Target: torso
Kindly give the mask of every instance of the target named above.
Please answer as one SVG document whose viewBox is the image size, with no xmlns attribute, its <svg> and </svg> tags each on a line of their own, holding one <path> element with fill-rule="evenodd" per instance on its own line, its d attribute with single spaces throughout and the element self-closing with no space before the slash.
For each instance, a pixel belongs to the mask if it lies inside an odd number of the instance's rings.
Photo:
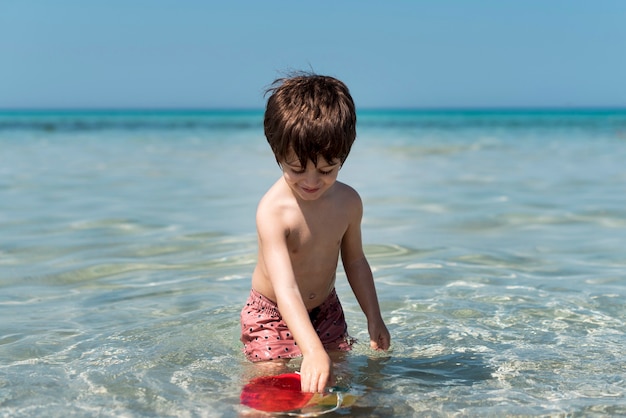
<svg viewBox="0 0 626 418">
<path fill-rule="evenodd" d="M 287 246 L 293 271 L 305 306 L 310 310 L 322 304 L 334 288 L 337 265 L 343 236 L 349 224 L 349 212 L 346 206 L 350 200 L 346 197 L 352 189 L 342 183 L 338 182 L 319 199 L 312 202 L 300 202 L 288 192 L 288 187 L 279 181 L 270 190 L 266 196 L 272 204 L 277 205 L 286 235 Z M 252 284 L 253 288 L 270 299 L 276 301 L 276 297 L 270 279 L 267 275 L 262 254 L 261 242 L 259 242 L 259 259 L 253 275 Z"/>
</svg>

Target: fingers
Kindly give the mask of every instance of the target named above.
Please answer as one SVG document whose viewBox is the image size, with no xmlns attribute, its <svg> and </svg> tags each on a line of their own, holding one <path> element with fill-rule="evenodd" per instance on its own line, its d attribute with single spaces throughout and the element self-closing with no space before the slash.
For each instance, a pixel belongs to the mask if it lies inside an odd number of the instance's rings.
<svg viewBox="0 0 626 418">
<path fill-rule="evenodd" d="M 324 392 L 330 377 L 327 373 L 315 374 L 310 374 L 301 374 L 301 388 L 302 392 L 314 392 L 320 393 Z"/>
<path fill-rule="evenodd" d="M 370 345 L 371 349 L 372 349 L 376 351 L 382 350 L 382 344 L 380 344 L 378 340 L 370 340 Z"/>
<path fill-rule="evenodd" d="M 385 335 L 379 335 L 378 338 L 370 340 L 370 346 L 372 349 L 377 351 L 382 350 L 388 350 L 390 346 L 390 337 L 389 337 Z"/>
<path fill-rule="evenodd" d="M 332 380 L 332 364 L 328 355 L 323 349 L 318 352 L 313 352 L 312 354 L 304 356 L 301 366 L 301 390 L 304 392 L 315 392 L 322 393 L 330 380 Z"/>
<path fill-rule="evenodd" d="M 378 351 L 383 350 L 388 350 L 390 346 L 391 337 L 389 332 L 382 320 L 368 324 L 368 328 L 370 337 L 370 347 L 374 350 Z"/>
<path fill-rule="evenodd" d="M 382 336 L 381 336 L 379 344 L 379 349 L 386 350 L 388 350 L 390 346 L 390 339 L 389 335 L 384 335 Z"/>
<path fill-rule="evenodd" d="M 374 350 L 379 350 L 378 343 L 379 342 L 373 339 L 370 339 L 370 348 Z"/>
<path fill-rule="evenodd" d="M 320 393 L 324 392 L 329 377 L 328 374 L 323 374 L 319 376 L 316 386 L 315 384 L 314 387 L 314 392 Z"/>
</svg>

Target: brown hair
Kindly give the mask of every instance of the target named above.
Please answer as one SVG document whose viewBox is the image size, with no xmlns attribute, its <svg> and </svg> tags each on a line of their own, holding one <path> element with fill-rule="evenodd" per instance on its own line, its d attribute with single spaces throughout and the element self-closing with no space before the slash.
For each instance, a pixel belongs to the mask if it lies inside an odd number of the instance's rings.
<svg viewBox="0 0 626 418">
<path fill-rule="evenodd" d="M 291 77 L 276 79 L 266 92 L 271 94 L 267 102 L 264 120 L 264 129 L 265 135 L 279 163 L 286 158 L 291 147 L 297 156 L 302 167 L 306 167 L 308 159 L 317 165 L 317 160 L 320 155 L 328 162 L 338 158 L 342 165 L 349 153 L 356 136 L 356 114 L 353 100 L 346 85 L 342 82 L 332 77 L 306 73 L 299 73 Z"/>
</svg>

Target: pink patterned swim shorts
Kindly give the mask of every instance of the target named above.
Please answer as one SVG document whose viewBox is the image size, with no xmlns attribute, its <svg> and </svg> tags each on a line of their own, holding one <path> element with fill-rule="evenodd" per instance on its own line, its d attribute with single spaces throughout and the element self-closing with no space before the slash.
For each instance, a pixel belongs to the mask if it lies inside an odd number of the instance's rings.
<svg viewBox="0 0 626 418">
<path fill-rule="evenodd" d="M 249 297 L 241 312 L 241 340 L 244 345 L 244 353 L 249 360 L 254 362 L 258 361 L 291 358 L 301 356 L 301 352 L 291 333 L 278 310 L 276 303 L 252 289 Z M 326 350 L 333 350 L 350 351 L 353 341 L 347 333 L 347 326 L 342 307 L 334 288 L 327 299 L 319 306 L 308 313 L 313 326 Z"/>
</svg>

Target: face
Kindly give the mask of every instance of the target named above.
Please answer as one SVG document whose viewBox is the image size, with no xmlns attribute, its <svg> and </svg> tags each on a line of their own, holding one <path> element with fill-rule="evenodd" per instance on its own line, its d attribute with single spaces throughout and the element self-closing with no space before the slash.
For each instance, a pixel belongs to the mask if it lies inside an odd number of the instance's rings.
<svg viewBox="0 0 626 418">
<path fill-rule="evenodd" d="M 297 197 L 303 200 L 310 201 L 318 199 L 333 186 L 337 179 L 338 173 L 341 166 L 339 158 L 332 161 L 326 161 L 323 157 L 319 156 L 316 167 L 311 160 L 308 161 L 306 167 L 302 167 L 297 157 L 293 154 L 288 157 L 281 164 L 284 179 Z"/>
</svg>

